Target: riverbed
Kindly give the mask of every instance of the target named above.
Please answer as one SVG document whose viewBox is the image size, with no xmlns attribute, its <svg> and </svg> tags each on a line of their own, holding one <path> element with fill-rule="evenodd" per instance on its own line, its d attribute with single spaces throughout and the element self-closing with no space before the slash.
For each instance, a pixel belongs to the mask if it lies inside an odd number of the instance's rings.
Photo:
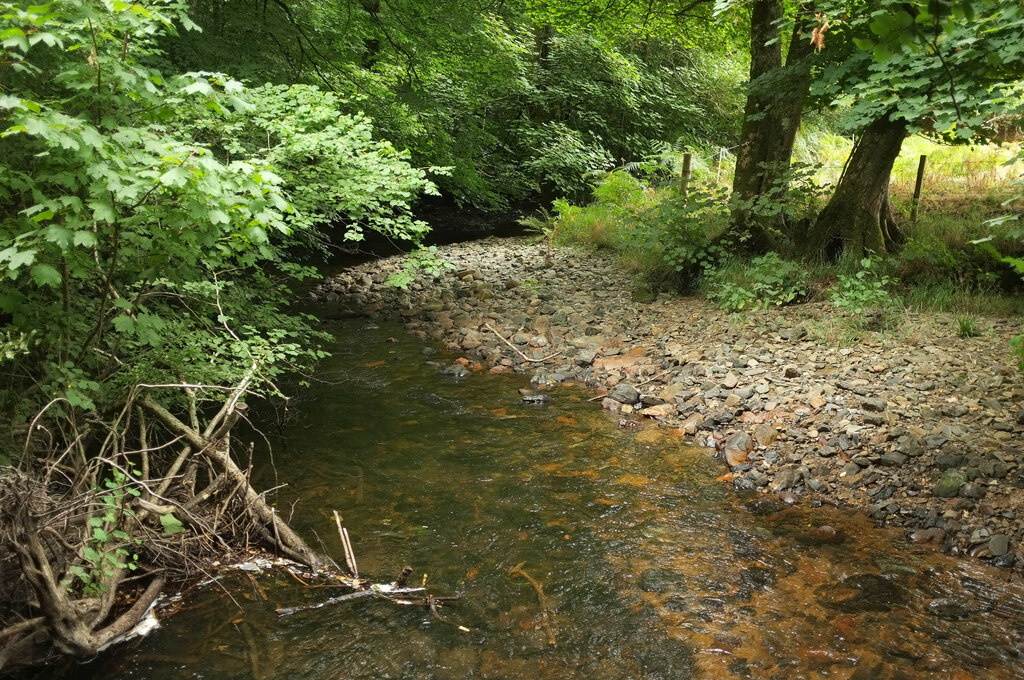
<svg viewBox="0 0 1024 680">
<path fill-rule="evenodd" d="M 408 565 L 415 567 L 410 583 L 425 584 L 436 595 L 460 595 L 436 616 L 427 608 L 365 598 L 280 618 L 278 608 L 318 602 L 342 591 L 308 587 L 279 571 L 230 577 L 187 596 L 184 608 L 149 636 L 77 668 L 73 676 L 115 679 L 253 678 L 365 679 L 394 678 L 787 678 L 1024 678 L 1024 588 L 1017 577 L 979 562 L 958 560 L 905 540 L 902 531 L 877 529 L 864 516 L 769 493 L 736 494 L 719 478 L 726 469 L 708 451 L 653 423 L 620 430 L 618 418 L 588 400 L 592 393 L 571 384 L 551 388 L 547 404 L 524 404 L 518 390 L 530 387 L 528 376 L 473 371 L 461 379 L 440 374 L 458 356 L 405 334 L 400 326 L 356 320 L 336 323 L 333 356 L 322 364 L 310 389 L 291 407 L 287 423 L 260 447 L 258 489 L 279 486 L 278 507 L 306 538 L 342 561 L 332 512 L 338 510 L 353 539 L 361 575 L 387 582 Z"/>
</svg>

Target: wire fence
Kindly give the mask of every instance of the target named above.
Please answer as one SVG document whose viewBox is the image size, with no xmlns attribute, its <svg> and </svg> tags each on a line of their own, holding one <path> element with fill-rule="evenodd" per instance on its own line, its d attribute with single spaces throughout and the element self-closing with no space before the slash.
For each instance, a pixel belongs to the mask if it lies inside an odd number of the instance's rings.
<svg viewBox="0 0 1024 680">
<path fill-rule="evenodd" d="M 1017 150 L 1012 147 L 944 147 L 936 145 L 933 154 L 914 153 L 912 149 L 904 152 L 895 161 L 890 181 L 890 193 L 897 203 L 915 204 L 920 212 L 948 209 L 952 205 L 967 206 L 981 201 L 994 210 L 1003 208 L 1002 202 L 1016 198 L 1024 189 L 1024 163 L 1013 163 Z M 725 186 L 731 185 L 736 163 L 735 148 L 721 148 L 686 154 L 680 153 L 677 162 L 673 162 L 676 174 L 682 174 L 686 156 L 690 156 L 690 166 L 694 181 Z M 826 196 L 839 180 L 846 163 L 846 155 L 808 162 L 812 177 L 823 187 Z"/>
</svg>

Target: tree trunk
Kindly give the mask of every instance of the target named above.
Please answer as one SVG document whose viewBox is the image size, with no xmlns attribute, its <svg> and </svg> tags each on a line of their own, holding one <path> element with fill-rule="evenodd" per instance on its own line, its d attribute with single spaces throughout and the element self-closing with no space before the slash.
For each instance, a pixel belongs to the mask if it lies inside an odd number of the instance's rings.
<svg viewBox="0 0 1024 680">
<path fill-rule="evenodd" d="M 861 256 L 868 251 L 883 253 L 896 242 L 899 237 L 889 195 L 889 181 L 894 162 L 899 154 L 907 129 L 906 120 L 892 120 L 886 114 L 871 124 L 858 139 L 831 200 L 818 217 L 809 235 L 809 244 L 812 253 L 826 259 L 834 259 L 845 253 Z"/>
<path fill-rule="evenodd" d="M 801 117 L 803 105 L 809 89 L 812 46 L 804 37 L 811 14 L 806 5 L 801 5 L 795 22 L 785 65 L 782 64 L 781 39 L 778 26 L 784 12 L 781 0 L 755 0 L 751 21 L 751 69 L 733 187 L 734 199 L 740 202 L 731 215 L 735 234 L 745 240 L 746 250 L 763 251 L 773 248 L 786 228 L 782 214 L 768 218 L 752 214 L 749 203 L 767 192 L 788 169 Z"/>
</svg>

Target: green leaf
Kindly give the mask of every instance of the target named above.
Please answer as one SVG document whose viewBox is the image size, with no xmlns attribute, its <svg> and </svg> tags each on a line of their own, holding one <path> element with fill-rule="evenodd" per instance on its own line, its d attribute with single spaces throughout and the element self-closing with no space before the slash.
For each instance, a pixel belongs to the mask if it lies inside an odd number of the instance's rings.
<svg viewBox="0 0 1024 680">
<path fill-rule="evenodd" d="M 172 187 L 184 187 L 191 175 L 188 170 L 180 166 L 176 166 L 167 171 L 160 176 L 159 181 L 161 184 Z"/>
<path fill-rule="evenodd" d="M 93 217 L 96 221 L 109 223 L 113 224 L 117 220 L 117 215 L 113 206 L 109 203 L 101 201 L 92 201 L 88 204 L 93 210 Z"/>
<path fill-rule="evenodd" d="M 185 531 L 183 523 L 172 514 L 160 515 L 160 522 L 164 529 L 164 533 L 170 535 Z"/>
<path fill-rule="evenodd" d="M 94 232 L 87 230 L 74 231 L 73 238 L 73 245 L 89 248 L 94 247 L 97 243 L 97 239 Z"/>
<path fill-rule="evenodd" d="M 120 333 L 131 334 L 135 331 L 136 322 L 129 316 L 125 314 L 122 314 L 115 317 L 112 322 L 113 326 Z"/>
<path fill-rule="evenodd" d="M 33 280 L 38 286 L 45 286 L 53 288 L 59 288 L 62 282 L 62 278 L 59 272 L 55 268 L 50 265 L 41 263 L 36 265 L 31 268 L 30 273 Z"/>
<path fill-rule="evenodd" d="M 9 271 L 15 271 L 25 266 L 31 265 L 35 261 L 37 253 L 35 250 L 18 250 L 14 247 L 10 247 L 0 252 L 0 261 L 7 260 Z"/>
</svg>

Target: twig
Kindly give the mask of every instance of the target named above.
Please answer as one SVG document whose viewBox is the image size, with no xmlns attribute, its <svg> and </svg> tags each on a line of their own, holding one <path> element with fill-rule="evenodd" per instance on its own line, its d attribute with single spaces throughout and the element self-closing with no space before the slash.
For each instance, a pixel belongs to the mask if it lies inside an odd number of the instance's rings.
<svg viewBox="0 0 1024 680">
<path fill-rule="evenodd" d="M 520 576 L 527 580 L 533 587 L 537 593 L 541 606 L 543 626 L 547 634 L 549 645 L 556 645 L 556 639 L 551 621 L 550 610 L 541 584 L 532 577 L 522 568 L 526 562 L 521 562 L 511 569 L 509 573 L 512 577 Z"/>
<path fill-rule="evenodd" d="M 347 530 L 342 526 L 340 516 L 335 509 L 333 512 L 339 534 L 342 544 L 346 563 L 354 578 L 358 579 L 358 570 L 350 540 Z"/>
<path fill-rule="evenodd" d="M 563 350 L 540 359 L 534 359 L 527 356 L 496 330 L 488 323 L 485 323 L 484 326 L 493 333 L 521 357 L 524 361 L 542 363 L 563 354 Z"/>
<path fill-rule="evenodd" d="M 646 385 L 650 383 L 659 378 L 663 377 L 671 372 L 671 370 L 667 370 L 650 378 L 634 386 L 637 387 L 641 387 Z"/>
</svg>

